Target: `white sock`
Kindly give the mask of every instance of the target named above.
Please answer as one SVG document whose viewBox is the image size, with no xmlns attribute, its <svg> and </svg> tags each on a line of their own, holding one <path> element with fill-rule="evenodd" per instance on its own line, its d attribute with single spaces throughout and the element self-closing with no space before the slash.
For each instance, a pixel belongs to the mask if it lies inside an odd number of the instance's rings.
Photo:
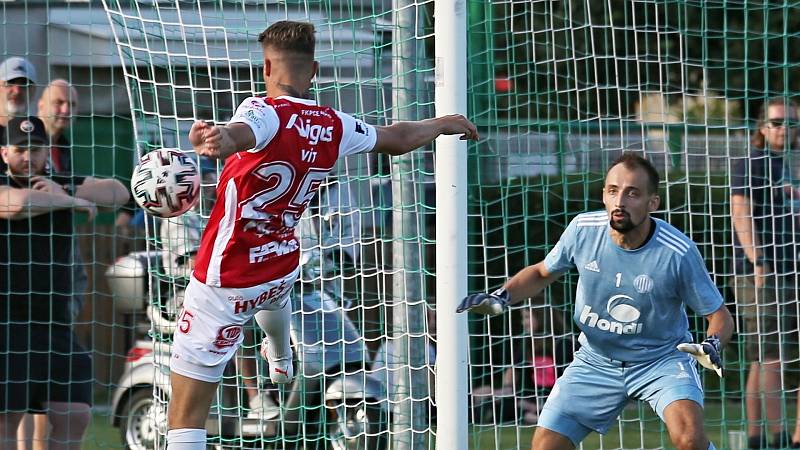
<svg viewBox="0 0 800 450">
<path fill-rule="evenodd" d="M 167 436 L 167 450 L 206 450 L 206 429 L 198 429 L 184 428 L 182 429 L 173 429 L 168 431 Z"/>
<path fill-rule="evenodd" d="M 293 356 L 291 348 L 290 335 L 290 325 L 292 310 L 291 300 L 287 300 L 285 305 L 282 309 L 273 311 L 266 310 L 262 310 L 255 314 L 255 318 L 261 329 L 265 332 L 268 343 L 268 352 L 270 361 L 283 361 L 287 360 L 291 361 Z"/>
</svg>

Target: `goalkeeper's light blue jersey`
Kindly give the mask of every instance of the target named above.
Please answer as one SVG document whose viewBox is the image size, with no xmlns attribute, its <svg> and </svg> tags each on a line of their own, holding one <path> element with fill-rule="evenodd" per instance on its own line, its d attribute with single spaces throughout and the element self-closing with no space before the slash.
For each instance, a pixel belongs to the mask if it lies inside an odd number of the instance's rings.
<svg viewBox="0 0 800 450">
<path fill-rule="evenodd" d="M 579 276 L 573 317 L 582 332 L 579 339 L 582 345 L 599 354 L 618 361 L 640 362 L 655 359 L 675 351 L 676 345 L 683 342 L 691 342 L 685 305 L 689 306 L 695 313 L 704 316 L 716 311 L 723 303 L 722 297 L 710 278 L 696 245 L 679 230 L 662 220 L 655 219 L 656 230 L 646 244 L 636 250 L 625 250 L 612 242 L 607 212 L 602 211 L 581 214 L 571 222 L 556 245 L 545 258 L 545 264 L 550 273 L 560 273 L 577 267 Z"/>
</svg>

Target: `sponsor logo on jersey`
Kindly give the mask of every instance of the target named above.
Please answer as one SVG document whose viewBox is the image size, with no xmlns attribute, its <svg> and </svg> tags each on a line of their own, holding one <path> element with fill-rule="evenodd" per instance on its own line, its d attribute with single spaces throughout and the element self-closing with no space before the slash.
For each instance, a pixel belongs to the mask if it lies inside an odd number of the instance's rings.
<svg viewBox="0 0 800 450">
<path fill-rule="evenodd" d="M 331 142 L 333 139 L 333 126 L 329 126 L 325 127 L 318 124 L 311 124 L 310 120 L 303 121 L 298 114 L 294 113 L 289 119 L 285 127 L 287 129 L 294 128 L 300 136 L 307 139 L 310 145 L 317 145 L 320 141 L 325 142 Z"/>
<path fill-rule="evenodd" d="M 640 334 L 642 331 L 643 324 L 635 322 L 640 316 L 640 311 L 633 306 L 624 302 L 633 302 L 633 298 L 623 294 L 619 294 L 610 298 L 607 304 L 607 311 L 613 320 L 600 318 L 598 313 L 592 311 L 591 306 L 585 305 L 579 317 L 579 322 L 589 327 L 618 334 Z"/>
<path fill-rule="evenodd" d="M 305 116 L 322 117 L 330 118 L 332 116 L 325 111 L 321 110 L 315 110 L 317 109 L 313 110 L 301 110 L 301 115 Z"/>
<path fill-rule="evenodd" d="M 643 274 L 639 274 L 634 280 L 633 284 L 638 293 L 642 294 L 646 294 L 652 291 L 654 284 L 653 279 L 649 275 Z"/>
<path fill-rule="evenodd" d="M 365 127 L 361 121 L 356 120 L 355 125 L 355 132 L 368 136 L 369 135 L 368 130 L 369 129 Z"/>
<path fill-rule="evenodd" d="M 217 348 L 224 348 L 233 346 L 237 343 L 242 331 L 242 325 L 232 324 L 219 328 L 217 334 L 214 344 Z"/>
<path fill-rule="evenodd" d="M 273 287 L 263 292 L 253 299 L 244 299 L 238 297 L 234 304 L 234 314 L 240 314 L 258 308 L 266 304 L 272 304 L 285 297 L 288 293 L 292 286 L 283 281 L 278 285 Z"/>
<path fill-rule="evenodd" d="M 590 271 L 599 273 L 600 271 L 598 264 L 596 260 L 593 260 L 585 265 L 584 267 L 585 269 Z"/>
<path fill-rule="evenodd" d="M 255 112 L 253 110 L 249 110 L 245 112 L 245 116 L 250 122 L 253 125 L 259 129 L 263 128 L 263 122 L 261 118 L 257 116 Z"/>
<path fill-rule="evenodd" d="M 272 241 L 256 247 L 249 248 L 249 263 L 259 263 L 277 256 L 282 256 L 286 254 L 294 252 L 299 249 L 299 242 L 294 238 L 290 240 Z"/>
</svg>

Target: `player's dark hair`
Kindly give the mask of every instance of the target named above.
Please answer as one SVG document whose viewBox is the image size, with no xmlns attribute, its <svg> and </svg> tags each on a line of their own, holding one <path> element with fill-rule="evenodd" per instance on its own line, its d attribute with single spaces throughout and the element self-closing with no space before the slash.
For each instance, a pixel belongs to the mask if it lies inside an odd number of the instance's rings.
<svg viewBox="0 0 800 450">
<path fill-rule="evenodd" d="M 293 52 L 313 57 L 315 46 L 315 29 L 313 24 L 306 22 L 287 21 L 286 20 L 276 22 L 260 33 L 258 40 L 261 44 L 263 48 L 269 47 L 279 51 Z"/>
<path fill-rule="evenodd" d="M 767 125 L 769 109 L 772 106 L 783 106 L 787 109 L 791 109 L 795 111 L 795 116 L 794 120 L 797 120 L 798 104 L 793 100 L 783 97 L 774 97 L 767 99 L 760 109 L 759 112 L 756 129 L 752 133 L 750 142 L 753 148 L 764 149 L 766 148 L 767 144 L 765 136 L 761 132 L 761 128 Z M 790 148 L 796 149 L 800 147 L 800 133 L 798 133 L 795 138 L 795 142 L 791 143 Z"/>
<path fill-rule="evenodd" d="M 643 169 L 648 175 L 649 180 L 648 185 L 648 190 L 652 193 L 658 193 L 658 186 L 660 181 L 660 177 L 657 171 L 650 161 L 636 153 L 632 152 L 625 152 L 613 162 L 610 165 L 606 173 L 606 178 L 611 169 L 617 165 L 622 164 L 626 169 L 633 170 L 639 168 Z"/>
</svg>

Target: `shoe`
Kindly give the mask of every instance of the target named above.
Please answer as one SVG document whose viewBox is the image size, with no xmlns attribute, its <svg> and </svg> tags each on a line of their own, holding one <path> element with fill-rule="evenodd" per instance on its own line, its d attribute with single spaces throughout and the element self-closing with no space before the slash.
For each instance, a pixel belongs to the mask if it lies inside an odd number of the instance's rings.
<svg viewBox="0 0 800 450">
<path fill-rule="evenodd" d="M 272 419 L 280 416 L 280 406 L 276 404 L 269 392 L 261 391 L 257 395 L 249 400 L 249 411 L 247 417 L 249 418 L 266 420 L 267 419 Z"/>
<path fill-rule="evenodd" d="M 767 448 L 767 441 L 765 436 L 760 434 L 755 436 L 748 436 L 748 450 L 756 450 L 763 449 Z"/>
<path fill-rule="evenodd" d="M 293 370 L 292 357 L 291 352 L 288 358 L 283 358 L 279 360 L 273 360 L 269 357 L 268 350 L 268 342 L 266 338 L 262 340 L 260 352 L 261 356 L 268 361 L 269 369 L 269 375 L 273 384 L 286 384 L 291 383 L 294 377 Z"/>
<path fill-rule="evenodd" d="M 792 448 L 792 441 L 790 436 L 788 432 L 784 430 L 784 431 L 773 434 L 772 445 L 773 448 L 783 449 L 784 448 Z"/>
</svg>

